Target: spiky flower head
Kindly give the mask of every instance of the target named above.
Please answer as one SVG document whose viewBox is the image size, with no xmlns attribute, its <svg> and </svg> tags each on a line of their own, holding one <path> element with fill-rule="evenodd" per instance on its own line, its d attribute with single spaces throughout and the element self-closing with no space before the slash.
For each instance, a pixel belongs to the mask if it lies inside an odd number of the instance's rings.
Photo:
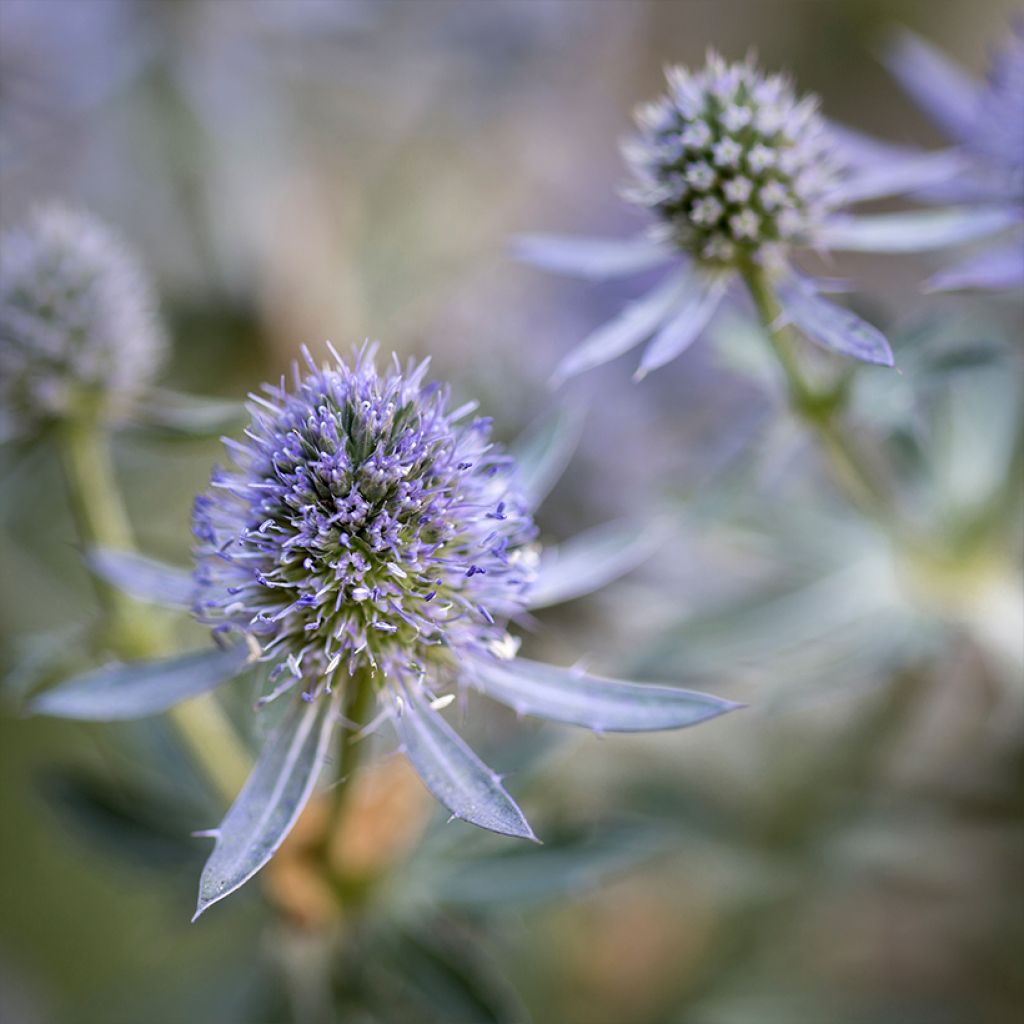
<svg viewBox="0 0 1024 1024">
<path fill-rule="evenodd" d="M 111 229 L 87 213 L 54 205 L 38 208 L 23 226 L 9 229 L 0 236 L 0 436 L 25 433 L 85 408 L 103 415 L 114 415 L 148 383 L 163 359 L 167 343 L 156 316 L 156 305 L 150 285 L 133 253 Z"/>
<path fill-rule="evenodd" d="M 994 54 L 985 85 L 978 98 L 976 121 L 970 141 L 975 152 L 1006 178 L 1003 184 L 1007 192 L 1007 198 L 1024 201 L 1024 19 L 1018 19 L 1001 47 Z"/>
<path fill-rule="evenodd" d="M 762 74 L 751 59 L 730 64 L 711 51 L 704 68 L 694 73 L 678 65 L 667 69 L 668 93 L 637 110 L 638 135 L 625 142 L 624 153 L 637 181 L 626 192 L 628 198 L 658 213 L 667 235 L 686 252 L 705 263 L 732 267 L 746 261 L 760 261 L 775 247 L 806 240 L 831 209 L 829 197 L 836 184 L 839 171 L 827 128 L 814 97 L 797 98 L 784 76 Z"/>
<path fill-rule="evenodd" d="M 259 644 L 263 660 L 273 664 L 271 697 L 303 681 L 307 700 L 330 691 L 336 676 L 371 670 L 378 681 L 417 678 L 457 669 L 460 657 L 503 643 L 507 619 L 522 609 L 532 574 L 529 544 L 535 533 L 530 513 L 516 486 L 513 462 L 489 442 L 490 420 L 473 416 L 474 404 L 450 410 L 448 389 L 425 381 L 427 362 L 402 368 L 397 359 L 384 373 L 376 369 L 373 347 L 363 347 L 348 365 L 331 349 L 335 362 L 319 367 L 306 352 L 306 373 L 294 367 L 292 390 L 282 383 L 250 398 L 251 423 L 243 443 L 228 442 L 235 469 L 214 473 L 210 488 L 195 504 L 197 616 L 218 631 L 237 631 Z"/>
</svg>

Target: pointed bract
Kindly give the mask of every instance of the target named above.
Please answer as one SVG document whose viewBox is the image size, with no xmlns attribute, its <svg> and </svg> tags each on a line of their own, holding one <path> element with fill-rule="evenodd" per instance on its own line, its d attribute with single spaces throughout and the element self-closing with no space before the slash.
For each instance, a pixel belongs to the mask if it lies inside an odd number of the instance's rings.
<svg viewBox="0 0 1024 1024">
<path fill-rule="evenodd" d="M 661 527 L 644 527 L 632 522 L 615 522 L 589 530 L 554 548 L 545 548 L 538 565 L 537 576 L 527 595 L 527 605 L 531 610 L 547 607 L 571 600 L 597 590 L 640 565 L 654 554 L 663 539 Z"/>
<path fill-rule="evenodd" d="M 210 906 L 237 890 L 268 862 L 290 831 L 309 799 L 320 774 L 337 716 L 335 701 L 321 700 L 308 702 L 296 698 L 283 721 L 265 743 L 249 778 L 217 830 L 215 846 L 203 869 L 194 921 Z"/>
<path fill-rule="evenodd" d="M 978 112 L 980 93 L 976 83 L 938 50 L 913 33 L 901 32 L 892 41 L 885 56 L 887 65 L 903 86 L 938 125 L 943 128 L 954 138 L 962 142 L 970 139 Z"/>
<path fill-rule="evenodd" d="M 820 297 L 803 281 L 794 281 L 778 288 L 778 296 L 786 319 L 810 339 L 825 348 L 867 362 L 891 367 L 894 363 L 892 351 L 885 337 L 879 330 L 850 311 Z"/>
<path fill-rule="evenodd" d="M 39 695 L 29 705 L 29 712 L 47 716 L 92 721 L 130 720 L 160 714 L 179 702 L 207 692 L 238 675 L 245 665 L 249 652 L 244 644 L 225 649 L 209 649 L 152 661 L 115 663 L 73 678 Z"/>
<path fill-rule="evenodd" d="M 922 252 L 961 244 L 989 236 L 1021 222 L 1024 217 L 1021 210 L 1003 206 L 913 211 L 907 213 L 836 217 L 820 228 L 818 241 L 827 248 L 835 250 L 875 252 Z"/>
<path fill-rule="evenodd" d="M 620 681 L 522 659 L 501 660 L 484 656 L 473 660 L 466 668 L 467 679 L 489 696 L 523 714 L 587 728 L 600 732 L 630 732 L 678 729 L 705 721 L 743 706 L 708 694 L 660 685 Z"/>
<path fill-rule="evenodd" d="M 949 291 L 961 289 L 993 289 L 1000 290 L 1024 287 L 1024 239 L 1019 239 L 1010 244 L 980 253 L 933 276 L 927 283 L 927 291 Z"/>
<path fill-rule="evenodd" d="M 708 325 L 718 308 L 725 293 L 728 281 L 720 276 L 709 280 L 693 280 L 694 287 L 668 322 L 663 325 L 647 346 L 635 375 L 636 379 L 642 379 L 647 373 L 664 365 L 684 352 L 699 336 Z"/>
<path fill-rule="evenodd" d="M 97 576 L 138 600 L 174 607 L 188 608 L 191 603 L 196 586 L 189 572 L 131 551 L 125 551 L 108 548 L 94 548 L 86 552 L 85 559 L 90 570 Z"/>
<path fill-rule="evenodd" d="M 454 816 L 481 828 L 508 836 L 537 840 L 523 813 L 503 787 L 498 776 L 484 764 L 439 713 L 411 689 L 397 703 L 392 719 L 405 753 L 428 789 Z"/>
<path fill-rule="evenodd" d="M 690 277 L 673 274 L 644 296 L 628 305 L 620 314 L 593 332 L 563 359 L 556 371 L 555 380 L 560 381 L 612 360 L 640 344 L 652 336 L 664 322 L 672 316 L 678 304 L 688 290 Z"/>
<path fill-rule="evenodd" d="M 645 238 L 622 240 L 541 235 L 524 235 L 513 240 L 513 253 L 519 260 L 549 271 L 592 280 L 603 280 L 632 274 L 658 266 L 672 260 L 676 254 L 670 245 Z"/>
<path fill-rule="evenodd" d="M 563 404 L 529 430 L 512 447 L 511 452 L 516 462 L 518 486 L 532 509 L 536 508 L 558 482 L 577 448 L 582 434 L 584 417 L 581 409 Z"/>
</svg>

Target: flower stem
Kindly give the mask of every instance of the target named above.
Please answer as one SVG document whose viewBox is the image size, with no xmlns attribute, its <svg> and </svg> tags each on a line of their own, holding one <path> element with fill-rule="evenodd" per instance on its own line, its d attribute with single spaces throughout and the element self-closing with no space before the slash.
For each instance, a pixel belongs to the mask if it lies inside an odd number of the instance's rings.
<svg viewBox="0 0 1024 1024">
<path fill-rule="evenodd" d="M 893 520 L 890 498 L 885 487 L 875 474 L 874 469 L 852 442 L 838 417 L 842 405 L 843 391 L 835 388 L 820 389 L 804 373 L 794 350 L 792 331 L 787 327 L 778 327 L 782 310 L 762 270 L 752 267 L 744 270 L 743 275 L 774 353 L 785 376 L 792 411 L 816 435 L 838 484 L 860 510 L 874 519 L 890 525 Z"/>
<path fill-rule="evenodd" d="M 134 551 L 133 532 L 116 482 L 108 438 L 95 416 L 84 415 L 65 421 L 58 429 L 57 441 L 71 505 L 81 543 L 87 548 L 102 547 Z M 188 700 L 168 713 L 181 738 L 219 795 L 229 802 L 233 800 L 248 774 L 251 760 L 214 696 L 206 695 Z M 104 580 L 95 579 L 98 597 L 106 615 L 107 644 L 120 657 L 128 659 L 152 657 L 166 652 L 169 638 L 162 622 L 147 608 Z"/>
<path fill-rule="evenodd" d="M 58 445 L 70 503 L 81 543 L 87 549 L 106 547 L 124 550 L 133 548 L 131 528 L 125 511 L 113 482 L 115 478 L 109 449 L 96 422 L 83 417 L 59 425 Z M 107 617 L 107 641 L 120 657 L 131 658 L 148 654 L 161 640 L 153 623 L 146 621 L 145 610 L 116 587 L 93 575 L 93 582 Z"/>
<path fill-rule="evenodd" d="M 358 733 L 366 723 L 373 705 L 376 692 L 372 670 L 358 670 L 349 680 L 343 698 L 341 711 L 344 721 L 338 751 L 338 781 L 331 790 L 331 808 L 326 834 L 328 842 L 333 834 L 344 806 L 346 796 L 359 762 L 364 744 Z"/>
</svg>

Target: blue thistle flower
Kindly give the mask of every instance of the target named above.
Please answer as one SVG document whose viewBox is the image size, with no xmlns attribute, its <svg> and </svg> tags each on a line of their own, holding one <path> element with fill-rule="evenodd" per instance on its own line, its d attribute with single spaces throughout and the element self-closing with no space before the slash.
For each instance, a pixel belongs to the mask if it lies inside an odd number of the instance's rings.
<svg viewBox="0 0 1024 1024">
<path fill-rule="evenodd" d="M 425 381 L 427 363 L 376 369 L 373 347 L 362 347 L 348 365 L 331 349 L 334 361 L 319 367 L 306 352 L 304 370 L 250 398 L 251 421 L 242 441 L 227 440 L 234 468 L 214 471 L 209 489 L 195 503 L 196 568 L 192 575 L 125 552 L 91 551 L 92 570 L 139 598 L 189 606 L 220 642 L 217 648 L 153 662 L 107 666 L 46 691 L 32 705 L 38 713 L 93 720 L 151 715 L 232 679 L 254 662 L 266 666 L 267 690 L 257 704 L 286 704 L 282 720 L 264 744 L 251 776 L 222 823 L 200 884 L 199 913 L 243 884 L 270 858 L 301 812 L 325 763 L 328 745 L 345 700 L 367 684 L 425 784 L 454 816 L 502 834 L 533 839 L 533 831 L 499 779 L 468 747 L 441 714 L 456 687 L 471 686 L 522 713 L 600 731 L 639 731 L 690 726 L 738 707 L 728 701 L 688 690 L 609 679 L 521 659 L 508 625 L 528 611 L 577 597 L 628 571 L 653 552 L 656 536 L 631 524 L 596 529 L 548 553 L 537 546 L 532 511 L 565 455 L 559 438 L 533 447 L 542 455 L 532 464 L 520 464 L 490 441 L 490 420 L 476 416 L 474 403 L 450 409 L 448 389 Z"/>
<path fill-rule="evenodd" d="M 705 68 L 695 73 L 678 66 L 667 69 L 668 93 L 657 101 L 641 107 L 635 115 L 641 132 L 623 145 L 624 154 L 636 180 L 626 191 L 627 198 L 656 213 L 662 224 L 661 234 L 702 264 L 725 267 L 767 259 L 775 246 L 806 240 L 837 204 L 840 167 L 833 143 L 813 97 L 798 99 L 782 76 L 761 76 L 750 61 L 730 65 L 712 53 Z"/>
<path fill-rule="evenodd" d="M 856 218 L 844 212 L 850 204 L 949 179 L 961 166 L 952 154 L 911 154 L 866 160 L 856 137 L 829 124 L 820 114 L 815 97 L 798 97 L 784 77 L 760 73 L 752 59 L 729 64 L 712 51 L 703 70 L 667 69 L 668 93 L 637 111 L 638 134 L 624 143 L 624 155 L 635 177 L 624 196 L 650 211 L 657 220 L 642 238 L 624 241 L 528 236 L 518 241 L 519 257 L 546 269 L 600 280 L 672 263 L 680 269 L 571 351 L 555 371 L 560 380 L 608 361 L 649 340 L 637 372 L 638 378 L 681 354 L 706 328 L 735 280 L 753 271 L 768 277 L 785 317 L 816 343 L 858 359 L 892 366 L 893 356 L 885 338 L 873 327 L 820 296 L 829 286 L 796 273 L 791 264 L 792 251 L 800 246 L 813 250 L 911 251 L 947 245 L 996 230 L 1008 221 L 1003 210 L 981 219 L 953 210 Z"/>
<path fill-rule="evenodd" d="M 292 394 L 283 383 L 253 400 L 245 442 L 229 442 L 236 471 L 215 473 L 210 490 L 195 501 L 194 530 L 197 539 L 194 614 L 219 632 L 233 631 L 252 638 L 273 667 L 274 696 L 302 680 L 307 700 L 331 692 L 334 679 L 367 670 L 383 679 L 416 685 L 428 672 L 450 674 L 466 657 L 482 654 L 503 639 L 508 620 L 524 610 L 527 590 L 535 576 L 536 553 L 528 547 L 537 534 L 510 459 L 490 444 L 490 420 L 474 416 L 472 403 L 450 411 L 448 389 L 422 383 L 428 363 L 377 373 L 371 348 L 363 348 L 350 368 L 339 359 L 336 365 L 319 370 L 306 352 L 307 376 L 296 373 Z"/>
<path fill-rule="evenodd" d="M 999 48 L 994 51 L 985 83 L 976 83 L 931 45 L 907 31 L 894 40 L 887 61 L 894 74 L 914 99 L 959 148 L 966 158 L 965 169 L 955 181 L 924 191 L 924 200 L 975 204 L 980 211 L 1005 210 L 1018 225 L 1024 220 L 1024 19 L 1017 19 Z M 928 284 L 933 291 L 965 288 L 1006 289 L 1024 286 L 1024 236 L 1019 232 L 935 276 Z"/>
<path fill-rule="evenodd" d="M 156 315 L 156 303 L 148 281 L 133 253 L 111 229 L 89 214 L 54 205 L 37 209 L 26 224 L 0 234 L 0 438 L 27 434 L 52 422 L 80 412 L 117 417 L 150 381 L 165 355 L 166 341 Z"/>
</svg>

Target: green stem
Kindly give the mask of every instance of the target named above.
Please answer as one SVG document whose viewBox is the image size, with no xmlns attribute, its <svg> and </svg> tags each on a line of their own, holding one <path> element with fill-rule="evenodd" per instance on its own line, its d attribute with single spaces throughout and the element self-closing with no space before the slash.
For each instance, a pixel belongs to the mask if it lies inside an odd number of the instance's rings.
<svg viewBox="0 0 1024 1024">
<path fill-rule="evenodd" d="M 113 482 L 115 478 L 109 449 L 96 422 L 85 418 L 61 423 L 57 439 L 71 507 L 80 541 L 86 549 L 106 547 L 124 550 L 133 547 L 130 524 Z M 133 600 L 117 588 L 94 575 L 93 582 L 108 619 L 108 642 L 118 655 L 129 658 L 145 654 L 158 641 L 154 635 L 148 635 L 142 611 Z"/>
<path fill-rule="evenodd" d="M 342 728 L 338 751 L 338 782 L 331 790 L 331 808 L 326 835 L 328 841 L 333 834 L 343 808 L 349 787 L 354 776 L 365 744 L 359 736 L 360 729 L 365 726 L 374 703 L 376 692 L 372 670 L 362 669 L 349 679 L 343 696 L 341 712 L 345 722 Z"/>
<path fill-rule="evenodd" d="M 876 476 L 871 466 L 852 443 L 849 434 L 838 419 L 844 392 L 834 388 L 820 389 L 805 374 L 794 350 L 792 331 L 777 326 L 781 313 L 781 308 L 762 270 L 751 266 L 744 271 L 743 275 L 770 343 L 785 377 L 792 410 L 816 435 L 837 481 L 850 498 L 865 514 L 888 525 L 893 523 L 891 504 L 886 489 Z"/>
<path fill-rule="evenodd" d="M 362 669 L 348 679 L 341 703 L 341 714 L 344 719 L 337 752 L 338 780 L 329 792 L 329 806 L 327 820 L 315 850 L 325 880 L 330 887 L 339 906 L 350 907 L 359 901 L 362 884 L 347 878 L 332 862 L 332 843 L 338 831 L 352 781 L 356 773 L 365 743 L 359 732 L 366 724 L 374 704 L 376 689 L 372 670 Z"/>
<path fill-rule="evenodd" d="M 134 551 L 134 536 L 116 482 L 108 438 L 95 417 L 84 415 L 61 424 L 57 439 L 70 502 L 80 540 L 87 549 L 101 547 Z M 213 694 L 192 699 L 172 710 L 170 716 L 181 738 L 219 794 L 228 802 L 233 800 L 249 772 L 250 759 Z M 95 579 L 96 591 L 107 618 L 107 644 L 120 657 L 128 659 L 151 657 L 167 652 L 168 640 L 166 629 L 150 610 L 104 580 Z"/>
</svg>

